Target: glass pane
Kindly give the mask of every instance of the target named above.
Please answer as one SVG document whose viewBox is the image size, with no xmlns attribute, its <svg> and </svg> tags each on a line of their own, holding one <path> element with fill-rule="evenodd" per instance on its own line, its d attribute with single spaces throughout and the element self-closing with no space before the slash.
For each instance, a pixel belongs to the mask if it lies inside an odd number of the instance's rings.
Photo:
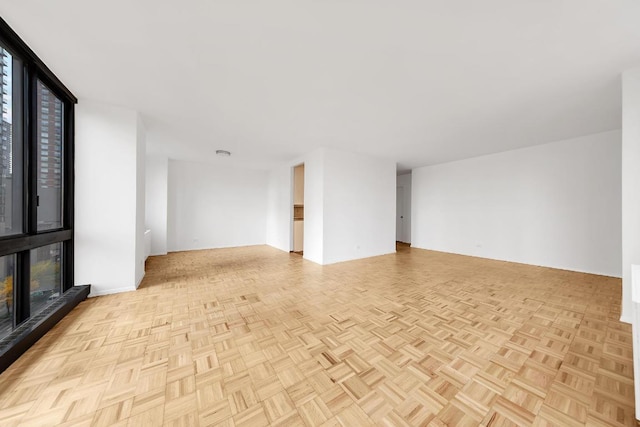
<svg viewBox="0 0 640 427">
<path fill-rule="evenodd" d="M 31 250 L 30 258 L 31 264 L 30 273 L 31 277 L 30 288 L 30 311 L 32 317 L 43 309 L 49 302 L 59 297 L 61 293 L 62 286 L 61 275 L 61 264 L 62 242 L 50 245 Z"/>
<path fill-rule="evenodd" d="M 11 332 L 13 324 L 13 277 L 15 262 L 15 255 L 6 256 L 0 257 L 0 339 Z"/>
<path fill-rule="evenodd" d="M 62 150 L 63 120 L 63 104 L 42 82 L 38 81 L 37 90 L 37 131 L 38 183 L 38 196 L 37 227 L 38 231 L 62 228 Z"/>
<path fill-rule="evenodd" d="M 21 62 L 0 45 L 0 77 L 1 81 L 0 96 L 0 103 L 2 110 L 2 122 L 0 128 L 0 236 L 22 233 L 22 128 L 21 124 L 22 118 L 22 66 Z"/>
</svg>

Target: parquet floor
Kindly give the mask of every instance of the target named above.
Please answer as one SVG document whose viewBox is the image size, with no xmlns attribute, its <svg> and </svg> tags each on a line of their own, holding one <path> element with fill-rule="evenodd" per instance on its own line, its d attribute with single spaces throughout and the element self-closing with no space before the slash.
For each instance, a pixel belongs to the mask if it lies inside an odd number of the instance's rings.
<svg viewBox="0 0 640 427">
<path fill-rule="evenodd" d="M 86 300 L 0 377 L 0 426 L 65 425 L 127 426 L 260 426 L 265 425 L 318 426 L 404 425 L 419 426 L 530 426 L 616 426 L 635 425 L 631 335 L 629 325 L 619 323 L 621 290 L 617 279 L 401 247 L 397 254 L 321 267 L 294 255 L 263 246 L 179 253 L 148 259 L 146 278 L 138 291 Z"/>
</svg>

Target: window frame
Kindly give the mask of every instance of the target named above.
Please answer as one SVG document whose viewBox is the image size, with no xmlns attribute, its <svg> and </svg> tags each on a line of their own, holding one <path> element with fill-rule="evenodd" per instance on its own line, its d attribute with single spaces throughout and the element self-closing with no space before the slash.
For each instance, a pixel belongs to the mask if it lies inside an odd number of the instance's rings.
<svg viewBox="0 0 640 427">
<path fill-rule="evenodd" d="M 23 63 L 20 70 L 13 70 L 14 74 L 22 72 L 22 109 L 21 120 L 12 126 L 21 126 L 22 146 L 22 232 L 0 237 L 0 256 L 16 254 L 16 258 L 13 281 L 13 329 L 31 317 L 30 302 L 30 250 L 57 243 L 62 243 L 61 266 L 62 293 L 73 287 L 74 199 L 74 109 L 77 99 L 69 90 L 19 37 L 1 17 L 0 19 L 0 44 Z M 38 132 L 37 89 L 38 81 L 45 85 L 50 92 L 62 102 L 63 114 L 62 113 L 61 202 L 62 226 L 58 229 L 38 231 L 37 219 L 38 209 L 38 150 L 39 138 Z"/>
</svg>

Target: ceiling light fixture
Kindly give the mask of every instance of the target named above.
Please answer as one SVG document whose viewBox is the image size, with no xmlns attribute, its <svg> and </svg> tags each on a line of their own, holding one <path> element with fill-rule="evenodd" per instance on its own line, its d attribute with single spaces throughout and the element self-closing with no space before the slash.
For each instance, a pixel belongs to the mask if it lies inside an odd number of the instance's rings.
<svg viewBox="0 0 640 427">
<path fill-rule="evenodd" d="M 216 155 L 224 157 L 229 157 L 231 154 L 232 153 L 226 150 L 216 150 Z"/>
</svg>

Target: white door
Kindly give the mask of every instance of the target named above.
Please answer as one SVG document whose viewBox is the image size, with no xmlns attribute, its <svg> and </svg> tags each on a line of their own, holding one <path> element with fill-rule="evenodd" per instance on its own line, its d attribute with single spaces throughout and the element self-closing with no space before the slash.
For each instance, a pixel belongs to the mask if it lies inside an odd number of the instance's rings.
<svg viewBox="0 0 640 427">
<path fill-rule="evenodd" d="M 397 198 L 396 209 L 396 241 L 405 242 L 404 229 L 404 187 L 397 187 L 396 198 Z"/>
</svg>

